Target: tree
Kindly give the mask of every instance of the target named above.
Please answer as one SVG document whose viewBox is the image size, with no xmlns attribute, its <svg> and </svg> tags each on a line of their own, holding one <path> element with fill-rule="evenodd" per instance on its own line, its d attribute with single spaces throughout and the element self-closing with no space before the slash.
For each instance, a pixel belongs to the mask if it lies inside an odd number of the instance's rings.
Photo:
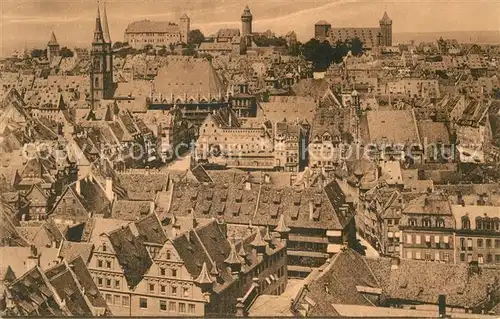
<svg viewBox="0 0 500 319">
<path fill-rule="evenodd" d="M 194 45 L 192 44 L 188 44 L 183 50 L 183 55 L 186 56 L 196 56 L 197 54 L 197 52 Z"/>
<path fill-rule="evenodd" d="M 125 43 L 118 41 L 114 43 L 113 44 L 112 48 L 115 49 L 119 49 L 123 47 L 124 45 L 125 47 Z"/>
<path fill-rule="evenodd" d="M 302 50 L 303 44 L 297 41 L 298 42 L 291 43 L 288 48 L 288 54 L 292 56 L 300 56 L 298 55 L 302 54 Z"/>
<path fill-rule="evenodd" d="M 356 37 L 352 39 L 351 44 L 351 51 L 353 55 L 357 56 L 362 55 L 363 51 L 364 50 L 362 41 L 357 37 Z"/>
<path fill-rule="evenodd" d="M 213 57 L 212 55 L 205 53 L 201 54 L 198 57 L 207 59 L 208 61 L 212 61 Z"/>
<path fill-rule="evenodd" d="M 46 55 L 46 50 L 38 49 L 33 49 L 31 52 L 31 57 L 34 58 L 38 58 L 45 57 Z"/>
<path fill-rule="evenodd" d="M 66 47 L 62 47 L 59 52 L 59 55 L 64 58 L 70 58 L 74 56 L 74 55 L 73 51 Z"/>
<path fill-rule="evenodd" d="M 193 29 L 195 30 L 191 30 L 188 35 L 188 44 L 193 44 L 198 45 L 203 42 L 205 41 L 205 37 L 202 32 L 198 29 Z"/>
</svg>

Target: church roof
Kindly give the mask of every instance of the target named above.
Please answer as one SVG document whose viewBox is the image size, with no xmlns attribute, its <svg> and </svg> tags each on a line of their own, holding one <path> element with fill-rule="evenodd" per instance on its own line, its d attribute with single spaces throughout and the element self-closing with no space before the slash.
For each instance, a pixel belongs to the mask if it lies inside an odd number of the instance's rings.
<svg viewBox="0 0 500 319">
<path fill-rule="evenodd" d="M 389 23 L 390 21 L 392 24 L 392 21 L 390 17 L 388 16 L 387 12 L 384 12 L 384 14 L 381 20 L 379 21 L 381 22 L 385 22 Z"/>
<path fill-rule="evenodd" d="M 49 42 L 48 43 L 49 46 L 53 45 L 54 46 L 58 45 L 58 43 L 54 32 L 52 31 Z"/>
<path fill-rule="evenodd" d="M 220 79 L 211 63 L 205 59 L 178 57 L 171 57 L 168 60 L 168 64 L 160 69 L 157 76 L 154 81 L 154 86 L 156 91 L 161 93 L 165 97 L 170 98 L 172 95 L 176 100 L 178 97 L 190 99 L 192 96 L 195 100 L 198 95 L 207 97 L 217 97 L 225 94 L 225 89 Z"/>
</svg>

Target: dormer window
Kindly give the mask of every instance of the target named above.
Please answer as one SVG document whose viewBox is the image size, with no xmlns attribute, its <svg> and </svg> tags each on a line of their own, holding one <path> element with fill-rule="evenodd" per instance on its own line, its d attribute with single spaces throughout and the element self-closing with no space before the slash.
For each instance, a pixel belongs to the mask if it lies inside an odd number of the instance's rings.
<svg viewBox="0 0 500 319">
<path fill-rule="evenodd" d="M 483 221 L 482 219 L 478 217 L 477 219 L 476 217 L 476 230 L 483 230 Z"/>
<path fill-rule="evenodd" d="M 443 219 L 442 218 L 438 218 L 436 222 L 436 227 L 444 228 L 445 227 L 445 223 Z"/>
<path fill-rule="evenodd" d="M 470 219 L 466 216 L 462 218 L 462 229 L 469 229 L 471 228 Z"/>
<path fill-rule="evenodd" d="M 422 220 L 422 223 L 423 227 L 431 227 L 431 223 L 430 219 L 426 218 Z"/>
<path fill-rule="evenodd" d="M 102 251 L 105 252 L 107 251 L 107 248 L 106 243 L 103 243 L 102 246 Z"/>
</svg>

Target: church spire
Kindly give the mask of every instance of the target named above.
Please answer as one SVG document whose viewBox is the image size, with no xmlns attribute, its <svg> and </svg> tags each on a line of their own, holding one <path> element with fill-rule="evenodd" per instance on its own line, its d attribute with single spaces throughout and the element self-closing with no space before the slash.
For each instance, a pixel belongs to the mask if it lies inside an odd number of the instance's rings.
<svg viewBox="0 0 500 319">
<path fill-rule="evenodd" d="M 107 43 L 111 43 L 111 40 L 110 35 L 108 22 L 107 15 L 106 7 L 106 3 L 104 2 L 104 8 L 103 14 L 102 25 L 104 41 Z"/>
<path fill-rule="evenodd" d="M 99 1 L 97 4 L 97 10 L 96 23 L 94 33 L 94 43 L 100 43 L 104 42 L 102 26 L 101 21 L 100 14 Z"/>
</svg>

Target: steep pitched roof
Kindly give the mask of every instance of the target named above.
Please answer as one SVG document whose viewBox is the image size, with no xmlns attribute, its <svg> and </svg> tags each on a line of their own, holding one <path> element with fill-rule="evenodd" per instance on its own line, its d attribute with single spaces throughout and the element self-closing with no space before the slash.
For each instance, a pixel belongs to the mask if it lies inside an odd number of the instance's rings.
<svg viewBox="0 0 500 319">
<path fill-rule="evenodd" d="M 55 46 L 59 45 L 56 38 L 54 31 L 52 31 L 49 41 L 47 45 L 50 46 Z"/>
<path fill-rule="evenodd" d="M 125 277 L 130 288 L 135 288 L 143 278 L 151 266 L 153 262 L 146 247 L 141 239 L 136 237 L 130 228 L 136 227 L 132 223 L 130 226 L 125 226 L 108 234 L 109 239 L 115 251 L 119 263 L 123 269 Z"/>
</svg>

